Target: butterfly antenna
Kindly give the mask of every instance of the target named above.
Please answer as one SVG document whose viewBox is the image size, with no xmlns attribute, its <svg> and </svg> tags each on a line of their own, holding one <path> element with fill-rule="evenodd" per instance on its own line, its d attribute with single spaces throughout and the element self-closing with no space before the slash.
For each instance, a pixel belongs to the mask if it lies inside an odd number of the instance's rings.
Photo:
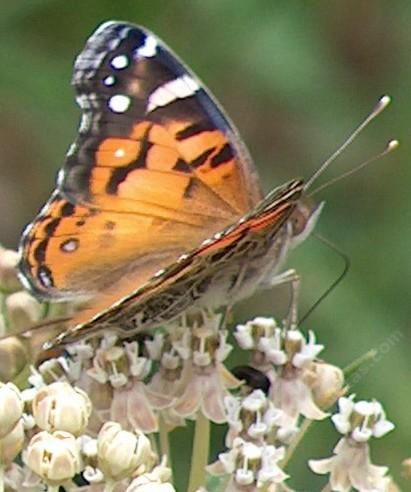
<svg viewBox="0 0 411 492">
<path fill-rule="evenodd" d="M 313 236 L 315 237 L 328 247 L 338 254 L 342 259 L 344 263 L 343 270 L 338 276 L 320 296 L 304 314 L 298 321 L 298 325 L 301 325 L 322 302 L 334 289 L 343 279 L 349 270 L 350 266 L 350 260 L 348 256 L 342 251 L 333 243 L 324 237 L 314 232 Z"/>
<path fill-rule="evenodd" d="M 393 151 L 398 148 L 399 144 L 399 140 L 390 140 L 383 151 L 359 164 L 359 165 L 352 169 L 347 171 L 336 177 L 331 179 L 325 183 L 321 185 L 308 194 L 310 197 L 325 189 L 339 181 L 344 179 L 348 177 L 377 160 L 385 156 Z"/>
<path fill-rule="evenodd" d="M 305 190 L 309 189 L 313 183 L 322 174 L 330 165 L 352 142 L 370 122 L 376 118 L 389 104 L 391 102 L 391 98 L 387 95 L 383 96 L 380 99 L 374 108 L 363 121 L 351 134 L 337 150 L 327 159 L 311 177 L 305 184 Z"/>
</svg>

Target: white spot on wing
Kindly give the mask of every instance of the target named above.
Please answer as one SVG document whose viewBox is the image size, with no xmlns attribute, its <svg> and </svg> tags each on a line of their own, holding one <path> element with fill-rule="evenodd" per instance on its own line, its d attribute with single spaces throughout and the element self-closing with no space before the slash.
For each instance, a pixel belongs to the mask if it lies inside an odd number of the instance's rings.
<svg viewBox="0 0 411 492">
<path fill-rule="evenodd" d="M 47 288 L 52 286 L 52 281 L 48 274 L 43 270 L 40 270 L 38 274 L 39 279 L 43 286 Z"/>
<path fill-rule="evenodd" d="M 104 78 L 103 82 L 106 86 L 110 86 L 114 85 L 115 81 L 115 77 L 112 75 L 108 75 L 108 76 Z"/>
<path fill-rule="evenodd" d="M 65 178 L 65 172 L 63 168 L 61 168 L 58 172 L 56 181 L 58 187 L 62 186 Z M 70 155 L 70 148 L 69 151 L 67 154 L 68 155 Z"/>
<path fill-rule="evenodd" d="M 92 120 L 92 116 L 91 112 L 87 111 L 85 112 L 83 112 L 80 122 L 79 131 L 81 133 L 87 133 L 90 128 Z"/>
<path fill-rule="evenodd" d="M 74 240 L 69 240 L 62 244 L 61 249 L 65 252 L 71 252 L 75 251 L 78 247 L 78 241 L 73 239 Z"/>
<path fill-rule="evenodd" d="M 124 113 L 129 108 L 131 101 L 130 97 L 120 94 L 118 94 L 111 97 L 108 102 L 108 105 L 111 110 L 116 113 Z"/>
<path fill-rule="evenodd" d="M 127 56 L 125 55 L 119 55 L 115 57 L 114 57 L 111 62 L 111 66 L 115 69 L 120 70 L 126 68 L 129 64 L 129 60 Z"/>
<path fill-rule="evenodd" d="M 149 58 L 155 56 L 155 55 L 157 51 L 157 43 L 156 39 L 152 36 L 148 34 L 145 40 L 145 43 L 135 51 L 138 56 Z"/>
<path fill-rule="evenodd" d="M 76 143 L 72 143 L 69 148 L 66 155 L 69 156 L 73 155 L 76 151 L 77 150 L 77 146 Z"/>
<path fill-rule="evenodd" d="M 189 75 L 186 74 L 182 76 L 164 84 L 153 91 L 149 97 L 147 108 L 147 112 L 153 111 L 156 108 L 165 106 L 170 103 L 178 99 L 182 99 L 193 95 L 200 88 L 197 82 Z"/>
<path fill-rule="evenodd" d="M 76 97 L 76 101 L 80 108 L 84 110 L 85 109 L 89 109 L 90 107 L 89 101 L 87 95 L 86 95 L 82 94 L 84 95 L 79 95 Z"/>
<path fill-rule="evenodd" d="M 125 156 L 125 152 L 123 148 L 118 148 L 120 149 L 116 149 L 115 153 L 114 151 L 114 156 L 120 158 Z"/>
</svg>

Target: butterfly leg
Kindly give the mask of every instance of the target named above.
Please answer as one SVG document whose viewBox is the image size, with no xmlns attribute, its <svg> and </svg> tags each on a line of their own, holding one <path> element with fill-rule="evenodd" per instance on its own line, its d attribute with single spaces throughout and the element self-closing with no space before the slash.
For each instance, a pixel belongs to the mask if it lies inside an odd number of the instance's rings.
<svg viewBox="0 0 411 492">
<path fill-rule="evenodd" d="M 297 315 L 300 286 L 301 281 L 300 277 L 294 269 L 289 269 L 282 273 L 277 275 L 270 279 L 264 287 L 270 287 L 270 288 L 285 284 L 290 286 L 290 300 L 288 309 L 288 313 L 285 321 L 285 325 L 286 329 L 295 329 L 298 324 L 298 315 Z"/>
<path fill-rule="evenodd" d="M 219 329 L 222 330 L 226 329 L 232 315 L 232 305 L 226 305 L 222 310 L 221 314 L 221 318 L 219 326 Z"/>
</svg>

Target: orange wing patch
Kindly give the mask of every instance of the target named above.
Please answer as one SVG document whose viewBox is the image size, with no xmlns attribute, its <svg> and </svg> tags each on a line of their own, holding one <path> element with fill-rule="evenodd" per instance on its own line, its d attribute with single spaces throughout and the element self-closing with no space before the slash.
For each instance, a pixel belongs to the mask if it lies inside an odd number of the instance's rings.
<svg viewBox="0 0 411 492">
<path fill-rule="evenodd" d="M 140 151 L 141 146 L 140 142 L 123 138 L 106 138 L 100 145 L 96 153 L 96 166 L 107 167 L 121 167 L 128 164 L 136 159 Z"/>
<path fill-rule="evenodd" d="M 226 135 L 219 129 L 208 129 L 191 122 L 173 122 L 168 127 L 169 131 L 175 136 L 177 149 L 186 162 L 188 162 L 194 173 L 197 177 L 227 203 L 240 215 L 250 210 L 250 196 L 241 192 L 245 189 L 244 177 L 239 161 L 240 157 L 235 152 Z"/>
<path fill-rule="evenodd" d="M 103 210 L 159 215 L 163 217 L 199 225 L 204 222 L 195 216 L 202 215 L 218 217 L 225 225 L 237 219 L 246 209 L 246 202 L 249 198 L 240 192 L 241 177 L 229 144 L 220 130 L 206 131 L 193 135 L 193 124 L 188 127 L 186 123 L 175 123 L 167 129 L 158 125 L 143 122 L 134 126 L 130 138 L 108 138 L 102 141 L 96 152 L 96 165 L 91 169 L 89 189 L 91 194 L 91 205 Z M 174 128 L 174 137 L 170 134 Z"/>
</svg>

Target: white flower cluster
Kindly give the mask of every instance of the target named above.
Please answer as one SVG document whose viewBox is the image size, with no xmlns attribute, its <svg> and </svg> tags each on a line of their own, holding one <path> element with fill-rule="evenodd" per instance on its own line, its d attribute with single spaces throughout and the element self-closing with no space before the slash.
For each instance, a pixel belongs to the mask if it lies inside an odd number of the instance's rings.
<svg viewBox="0 0 411 492">
<path fill-rule="evenodd" d="M 226 444 L 230 451 L 219 455 L 218 461 L 207 467 L 208 472 L 214 475 L 222 475 L 229 474 L 230 478 L 225 490 L 233 492 L 242 490 L 245 485 L 251 490 L 264 489 L 282 482 L 289 476 L 280 469 L 279 462 L 285 457 L 285 447 L 275 445 L 284 438 L 289 439 L 293 431 L 281 427 L 283 412 L 275 407 L 262 390 L 255 390 L 243 397 L 228 396 L 225 400 L 229 430 L 226 436 Z"/>
<path fill-rule="evenodd" d="M 203 314 L 201 322 L 189 327 L 183 325 L 170 327 L 167 331 L 138 341 L 126 342 L 111 334 L 86 342 L 80 342 L 68 347 L 70 358 L 62 357 L 47 361 L 40 366 L 38 374 L 30 379 L 33 385 L 52 380 L 67 380 L 81 388 L 90 396 L 94 408 L 89 428 L 97 430 L 107 419 L 119 422 L 126 429 L 138 429 L 146 433 L 158 432 L 160 415 L 170 427 L 183 424 L 186 418 L 195 418 L 199 411 L 212 422 L 225 423 L 224 397 L 230 394 L 228 390 L 239 386 L 240 382 L 224 367 L 223 362 L 233 348 L 226 342 L 227 333 L 219 329 L 219 316 Z"/>
<path fill-rule="evenodd" d="M 28 390 L 21 392 L 11 383 L 0 383 L 0 462 L 2 467 L 6 469 L 5 480 L 8 490 L 21 491 L 43 491 L 45 485 L 51 490 L 57 490 L 61 485 L 67 490 L 73 490 L 78 488 L 74 481 L 81 473 L 91 486 L 80 487 L 83 491 L 112 490 L 119 483 L 125 492 L 173 491 L 174 489 L 169 482 L 171 475 L 170 469 L 166 467 L 165 462 L 159 463 L 151 448 L 149 439 L 140 431 L 125 431 L 117 422 L 105 422 L 95 439 L 85 433 L 92 406 L 88 396 L 81 390 L 65 382 L 57 382 L 43 387 L 36 391 Z M 22 464 L 13 463 L 14 459 L 22 451 Z"/>
<path fill-rule="evenodd" d="M 316 343 L 314 333 L 310 332 L 307 340 L 299 330 L 280 328 L 273 319 L 259 317 L 243 325 L 239 325 L 234 334 L 240 347 L 250 351 L 250 367 L 267 377 L 270 383 L 267 394 L 256 388 L 247 394 L 225 399 L 229 430 L 226 437 L 228 452 L 220 454 L 217 462 L 207 468 L 214 475 L 231 474 L 225 491 L 234 492 L 268 490 L 272 492 L 283 490 L 284 482 L 289 476 L 282 469 L 288 458 L 286 449 L 291 448 L 298 436 L 301 419 L 322 420 L 329 415 L 322 410 L 329 407 L 339 398 L 340 412 L 332 417 L 335 426 L 344 436 L 333 452 L 337 454 L 332 458 L 310 462 L 311 469 L 317 473 L 330 473 L 330 490 L 348 492 L 352 487 L 361 492 L 387 492 L 392 482 L 386 475 L 388 468 L 372 465 L 369 458 L 369 450 L 367 442 L 371 436 L 380 437 L 392 429 L 393 425 L 386 420 L 381 405 L 376 402 L 353 402 L 353 398 L 340 397 L 345 391 L 342 371 L 337 367 L 316 360 L 324 346 Z"/>
<path fill-rule="evenodd" d="M 57 491 L 61 485 L 67 491 L 172 492 L 171 471 L 154 453 L 145 434 L 161 432 L 168 432 L 188 419 L 229 424 L 225 442 L 227 449 L 207 469 L 210 474 L 225 477 L 218 490 L 229 492 L 293 492 L 285 481 L 290 478 L 284 470 L 303 433 L 302 423 L 327 418 L 329 408 L 338 400 L 339 412 L 330 418 L 342 436 L 330 458 L 308 461 L 314 473 L 329 474 L 328 491 L 347 492 L 353 487 L 360 492 L 392 492 L 392 482 L 385 467 L 373 465 L 370 460 L 369 441 L 381 437 L 393 428 L 379 403 L 359 401 L 345 397 L 344 376 L 339 368 L 317 359 L 323 348 L 312 331 L 306 336 L 299 330 L 278 325 L 274 319 L 259 317 L 235 328 L 234 337 L 239 347 L 249 354 L 248 365 L 229 371 L 224 364 L 233 347 L 227 341 L 228 334 L 220 315 L 205 311 L 148 336 L 138 336 L 129 342 L 110 332 L 66 347 L 67 354 L 49 359 L 31 370 L 30 388 L 21 392 L 11 383 L 0 383 L 0 464 L 8 490 L 32 492 L 43 490 Z M 0 328 L 20 331 L 42 317 L 44 307 L 20 289 L 15 273 L 16 253 L 0 249 L 0 285 L 4 309 L 0 316 Z M 31 349 L 18 338 L 0 340 L 0 380 L 16 379 L 42 342 L 39 330 L 31 340 Z M 161 452 L 168 453 L 166 444 Z"/>
<path fill-rule="evenodd" d="M 280 328 L 273 318 L 265 318 L 259 317 L 243 325 L 238 325 L 234 334 L 240 347 L 251 351 L 250 365 L 268 376 L 270 383 L 270 398 L 276 406 L 284 411 L 284 415 L 290 427 L 296 425 L 300 416 L 315 420 L 325 419 L 328 415 L 320 409 L 319 405 L 326 403 L 332 403 L 342 393 L 343 377 L 341 370 L 334 366 L 318 362 L 316 358 L 323 349 L 322 345 L 316 343 L 314 333 L 310 332 L 307 342 L 300 330 Z M 327 388 L 332 382 L 331 391 L 329 397 L 320 389 L 323 385 L 324 378 L 327 380 Z"/>
</svg>

